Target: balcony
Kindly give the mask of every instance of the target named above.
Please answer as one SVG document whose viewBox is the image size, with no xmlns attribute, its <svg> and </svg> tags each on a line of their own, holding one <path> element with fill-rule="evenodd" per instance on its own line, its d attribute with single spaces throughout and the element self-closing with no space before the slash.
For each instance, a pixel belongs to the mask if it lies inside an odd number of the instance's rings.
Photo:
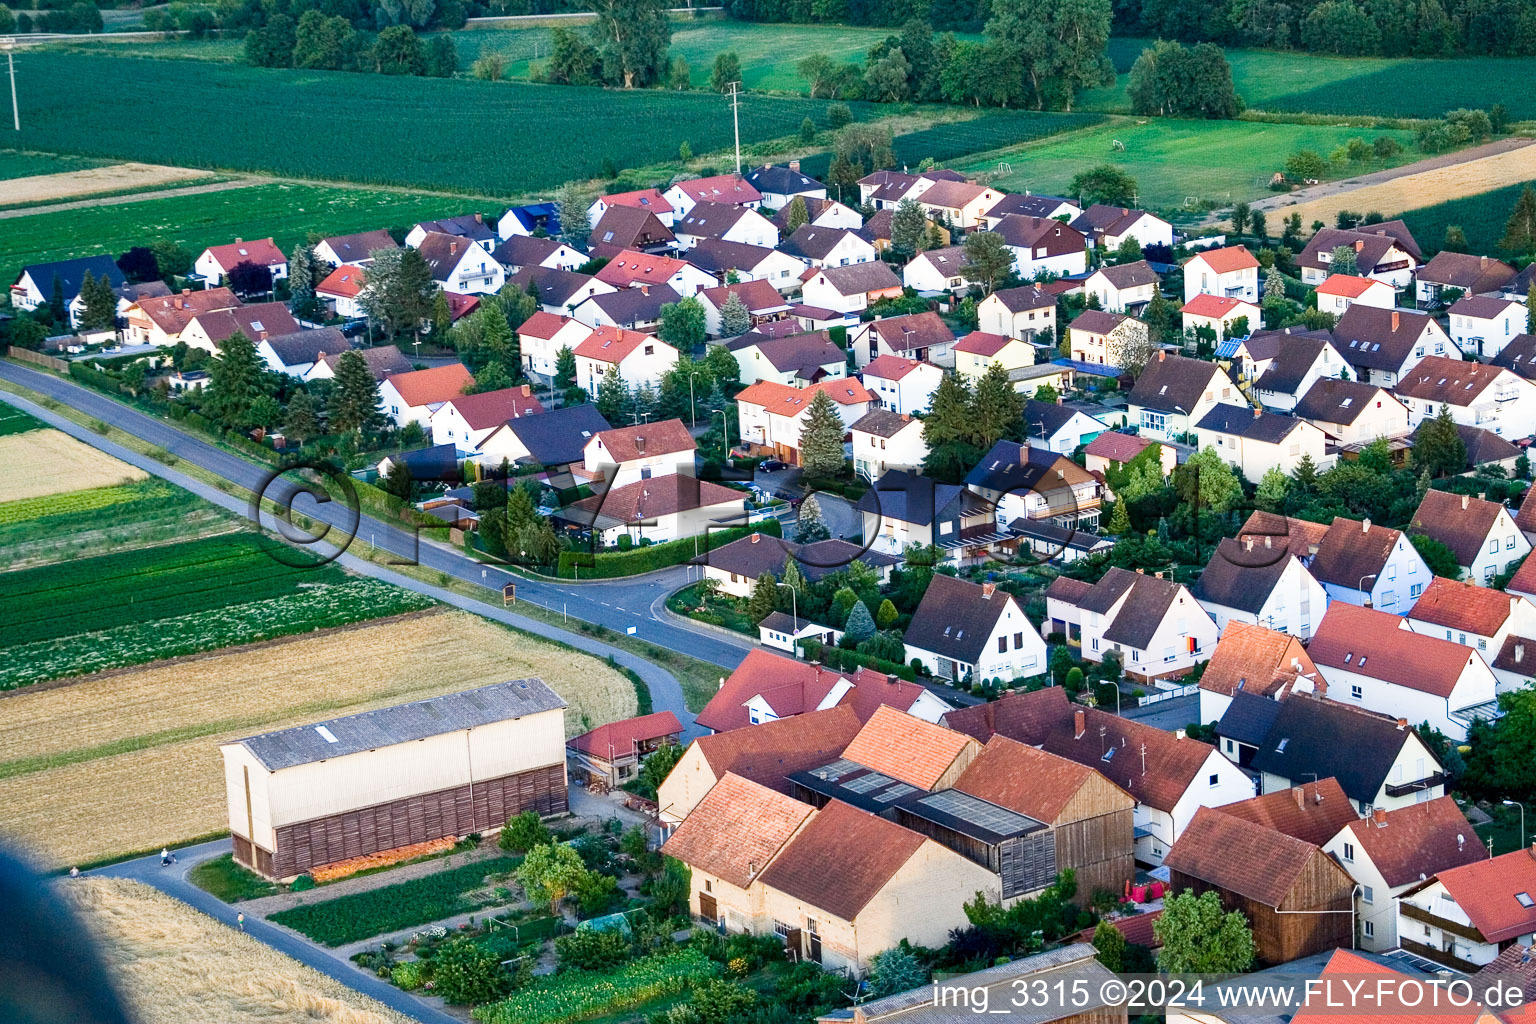
<svg viewBox="0 0 1536 1024">
<path fill-rule="evenodd" d="M 1469 975 L 1476 974 L 1482 967 L 1446 951 L 1438 950 L 1423 943 L 1400 937 L 1399 942 L 1402 949 L 1444 966 Z"/>
<path fill-rule="evenodd" d="M 1436 772 L 1429 776 L 1418 780 L 1397 784 L 1389 784 L 1384 788 L 1388 797 L 1398 797 L 1418 792 L 1430 790 L 1438 786 L 1443 786 L 1447 780 L 1447 776 L 1442 772 Z"/>
<path fill-rule="evenodd" d="M 1473 927 L 1443 918 L 1412 903 L 1405 901 L 1399 901 L 1399 912 L 1402 917 L 1438 928 L 1442 931 L 1459 937 L 1480 945 L 1488 941 Z"/>
</svg>

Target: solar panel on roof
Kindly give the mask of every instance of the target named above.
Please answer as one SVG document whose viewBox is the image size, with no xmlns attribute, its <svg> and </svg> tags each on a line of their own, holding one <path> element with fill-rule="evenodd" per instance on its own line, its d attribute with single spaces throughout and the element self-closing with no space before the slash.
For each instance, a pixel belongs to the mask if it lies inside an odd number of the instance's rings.
<svg viewBox="0 0 1536 1024">
<path fill-rule="evenodd" d="M 1032 819 L 956 790 L 943 790 L 923 798 L 916 802 L 940 812 L 982 827 L 1000 835 L 1006 835 L 1029 828 L 1034 823 Z"/>
<path fill-rule="evenodd" d="M 861 769 L 861 765 L 846 759 L 840 759 L 827 765 L 812 770 L 811 774 L 824 781 L 834 780 L 841 776 Z"/>
<path fill-rule="evenodd" d="M 843 783 L 843 788 L 858 794 L 866 794 L 893 784 L 895 780 L 880 773 L 871 771 L 867 774 Z"/>
<path fill-rule="evenodd" d="M 899 783 L 876 795 L 875 799 L 883 803 L 889 803 L 917 791 L 916 787 L 903 783 Z"/>
</svg>

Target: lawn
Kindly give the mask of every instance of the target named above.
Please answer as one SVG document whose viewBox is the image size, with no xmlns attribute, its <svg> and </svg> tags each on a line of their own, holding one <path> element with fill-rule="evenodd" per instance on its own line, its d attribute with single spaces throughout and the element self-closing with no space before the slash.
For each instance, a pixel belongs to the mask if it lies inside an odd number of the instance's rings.
<svg viewBox="0 0 1536 1024">
<path fill-rule="evenodd" d="M 1408 132 L 1372 131 L 1346 127 L 1279 124 L 1239 121 L 1135 120 L 1120 118 L 1099 126 L 1039 142 L 989 153 L 982 159 L 955 162 L 956 169 L 972 172 L 1005 168 L 993 185 L 1012 190 L 1062 194 L 1075 173 L 1105 163 L 1120 167 L 1138 180 L 1141 206 L 1170 213 L 1199 208 L 1203 203 L 1225 206 L 1239 200 L 1253 200 L 1270 194 L 1266 186 L 1273 171 L 1281 170 L 1288 155 L 1300 149 L 1313 149 L 1325 155 L 1350 138 L 1392 135 L 1407 147 L 1413 137 Z M 1397 162 L 1416 160 L 1418 154 L 1406 151 Z"/>
<path fill-rule="evenodd" d="M 1469 252 L 1495 255 L 1499 253 L 1499 242 L 1503 236 L 1505 223 L 1525 185 L 1512 185 L 1500 189 L 1420 208 L 1404 214 L 1403 219 L 1427 252 L 1438 250 L 1444 239 L 1446 228 L 1451 225 L 1460 226 L 1466 234 Z"/>
<path fill-rule="evenodd" d="M 0 437 L 17 434 L 39 429 L 45 426 L 42 422 L 22 411 L 0 403 Z"/>
<path fill-rule="evenodd" d="M 278 891 L 276 885 L 233 861 L 233 854 L 224 854 L 205 861 L 192 868 L 187 875 L 189 881 L 228 904 L 270 895 Z"/>
<path fill-rule="evenodd" d="M 51 87 L 24 91 L 20 143 L 30 149 L 187 166 L 505 195 L 554 188 L 568 179 L 597 177 L 608 162 L 619 170 L 674 159 L 683 140 L 698 154 L 725 149 L 733 140 L 731 105 L 712 92 L 632 91 L 331 72 L 262 69 L 241 65 L 44 50 L 23 56 L 29 76 Z M 743 144 L 794 135 L 806 115 L 824 123 L 827 101 L 754 96 L 741 110 L 740 129 Z M 185 130 L 185 97 L 196 95 L 200 131 Z M 135 117 L 122 117 L 122 96 L 135 96 Z"/>
</svg>

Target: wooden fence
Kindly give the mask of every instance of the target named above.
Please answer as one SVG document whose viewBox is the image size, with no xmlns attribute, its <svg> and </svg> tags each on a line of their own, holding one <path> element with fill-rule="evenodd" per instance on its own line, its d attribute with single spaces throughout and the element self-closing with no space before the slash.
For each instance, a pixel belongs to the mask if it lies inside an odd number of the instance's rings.
<svg viewBox="0 0 1536 1024">
<path fill-rule="evenodd" d="M 68 374 L 70 364 L 66 361 L 32 350 L 9 346 L 7 350 L 8 357 Z"/>
</svg>

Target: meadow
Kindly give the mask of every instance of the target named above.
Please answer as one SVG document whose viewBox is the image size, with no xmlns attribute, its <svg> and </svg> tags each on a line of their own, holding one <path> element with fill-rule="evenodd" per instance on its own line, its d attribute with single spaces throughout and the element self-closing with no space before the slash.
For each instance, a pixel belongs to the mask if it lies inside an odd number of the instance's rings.
<svg viewBox="0 0 1536 1024">
<path fill-rule="evenodd" d="M 250 735 L 527 676 L 543 677 L 570 705 L 566 720 L 568 734 L 636 713 L 635 690 L 627 678 L 601 661 L 504 628 L 467 612 L 430 612 L 165 663 L 0 696 L 0 831 L 16 838 L 47 866 L 66 866 L 209 834 L 228 827 L 219 743 Z M 55 813 L 61 799 L 80 812 L 65 819 Z"/>
<path fill-rule="evenodd" d="M 57 430 L 44 429 L 0 434 L 0 503 L 31 499 L 77 490 L 112 486 L 145 479 L 147 474 Z M 42 473 L 35 471 L 43 465 L 50 471 Z"/>
<path fill-rule="evenodd" d="M 348 987 L 140 882 L 93 877 L 61 882 L 61 892 L 97 940 L 96 945 L 133 1020 L 145 1024 L 182 1024 L 189 1021 L 218 1021 L 224 1024 L 409 1024 L 409 1019 Z"/>
<path fill-rule="evenodd" d="M 697 154 L 723 149 L 733 141 L 730 102 L 712 92 L 623 91 L 524 84 L 254 68 L 236 64 L 122 57 L 83 52 L 41 51 L 22 54 L 18 69 L 51 88 L 24 91 L 20 145 L 30 149 L 185 166 L 507 195 L 557 186 L 568 179 L 598 177 L 606 167 L 635 168 L 674 158 L 685 140 Z M 740 110 L 743 144 L 795 134 L 806 115 L 824 123 L 827 100 L 755 97 Z M 196 95 L 200 130 L 188 131 L 182 106 L 185 97 Z M 122 117 L 122 96 L 135 96 L 135 117 Z"/>
<path fill-rule="evenodd" d="M 42 428 L 45 424 L 26 413 L 7 405 L 0 404 L 0 437 L 21 433 Z"/>
</svg>

